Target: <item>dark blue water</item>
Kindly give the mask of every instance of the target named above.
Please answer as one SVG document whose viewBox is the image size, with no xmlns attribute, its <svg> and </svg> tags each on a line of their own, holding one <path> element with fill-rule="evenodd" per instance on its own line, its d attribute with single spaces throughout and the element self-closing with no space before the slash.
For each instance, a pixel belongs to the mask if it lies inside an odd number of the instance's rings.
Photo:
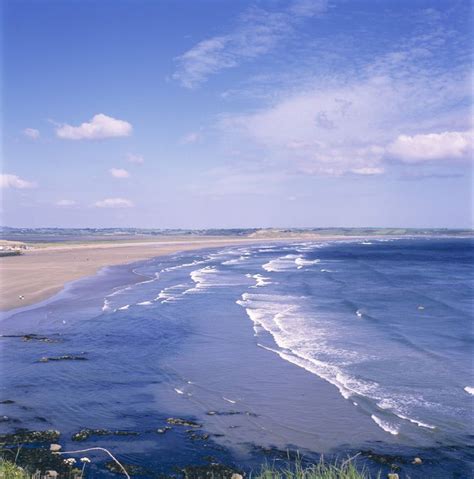
<svg viewBox="0 0 474 479">
<path fill-rule="evenodd" d="M 94 278 L 78 281 L 51 301 L 1 319 L 3 335 L 33 333 L 46 335 L 58 342 L 25 341 L 14 337 L 3 337 L 1 363 L 3 381 L 0 398 L 14 400 L 16 404 L 2 405 L 2 413 L 12 419 L 1 424 L 5 431 L 21 426 L 38 430 L 53 427 L 62 431 L 65 448 L 78 447 L 69 436 L 84 427 L 139 431 L 139 436 L 94 438 L 79 446 L 106 445 L 124 460 L 164 473 L 191 462 L 204 464 L 207 456 L 252 469 L 269 454 L 258 447 L 299 450 L 306 454 L 341 454 L 370 450 L 403 455 L 402 473 L 415 477 L 470 477 L 472 472 L 473 352 L 474 242 L 470 239 L 437 238 L 256 245 L 174 255 L 136 264 L 132 273 L 129 267 L 110 268 Z M 195 418 L 209 436 L 208 440 L 197 439 L 178 426 L 162 436 L 156 432 L 170 416 Z M 86 356 L 86 361 L 38 362 L 41 357 L 67 355 Z M 422 466 L 410 466 L 410 458 L 421 454 L 425 460 Z M 98 468 L 97 477 L 107 474 Z"/>
</svg>

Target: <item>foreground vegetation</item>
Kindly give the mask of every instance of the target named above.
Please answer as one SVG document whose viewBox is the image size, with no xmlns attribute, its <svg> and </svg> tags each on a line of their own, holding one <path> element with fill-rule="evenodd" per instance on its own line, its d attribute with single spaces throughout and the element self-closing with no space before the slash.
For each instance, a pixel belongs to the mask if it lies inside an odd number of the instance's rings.
<svg viewBox="0 0 474 479">
<path fill-rule="evenodd" d="M 280 469 L 273 466 L 267 466 L 263 467 L 261 472 L 254 479 L 371 479 L 370 474 L 364 469 L 360 472 L 355 466 L 353 461 L 349 460 L 340 463 L 330 464 L 322 462 L 315 465 L 303 466 L 300 461 L 296 461 L 292 466 L 285 469 Z"/>
<path fill-rule="evenodd" d="M 351 460 L 343 462 L 331 464 L 321 462 L 315 465 L 303 466 L 299 460 L 290 465 L 285 469 L 278 468 L 269 465 L 263 466 L 260 472 L 254 475 L 249 476 L 254 479 L 371 479 L 370 474 L 365 470 L 359 471 Z M 0 460 L 0 479 L 35 479 L 38 477 L 55 477 L 44 475 L 32 475 L 10 461 Z M 240 474 L 227 472 L 226 474 L 203 474 L 202 478 L 221 479 L 239 479 L 243 477 Z M 60 478 L 82 478 L 83 471 L 79 471 L 75 470 L 65 474 L 61 474 L 56 477 Z M 184 478 L 188 477 L 185 471 Z M 379 475 L 374 479 L 381 478 Z M 197 477 L 193 473 L 193 478 Z"/>
</svg>

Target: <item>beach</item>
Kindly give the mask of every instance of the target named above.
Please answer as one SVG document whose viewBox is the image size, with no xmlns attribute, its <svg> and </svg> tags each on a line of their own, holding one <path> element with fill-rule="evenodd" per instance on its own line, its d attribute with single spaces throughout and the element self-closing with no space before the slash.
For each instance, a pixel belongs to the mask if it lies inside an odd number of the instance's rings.
<svg viewBox="0 0 474 479">
<path fill-rule="evenodd" d="M 101 268 L 121 264 L 125 264 L 158 256 L 170 254 L 180 251 L 184 251 L 244 243 L 255 242 L 255 239 L 234 237 L 176 237 L 150 241 L 104 241 L 77 243 L 70 244 L 66 242 L 46 245 L 35 244 L 22 255 L 0 258 L 0 284 L 2 293 L 0 297 L 0 310 L 5 311 L 30 305 L 48 298 L 61 290 L 66 283 L 94 274 Z"/>
</svg>

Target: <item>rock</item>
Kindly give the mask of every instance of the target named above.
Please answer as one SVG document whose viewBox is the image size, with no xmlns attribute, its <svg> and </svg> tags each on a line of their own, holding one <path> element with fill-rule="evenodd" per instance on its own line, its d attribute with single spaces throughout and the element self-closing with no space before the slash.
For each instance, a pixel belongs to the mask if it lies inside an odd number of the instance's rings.
<svg viewBox="0 0 474 479">
<path fill-rule="evenodd" d="M 82 430 L 72 435 L 72 440 L 80 442 L 88 439 L 92 436 L 105 436 L 109 435 L 122 436 L 138 436 L 139 434 L 138 432 L 130 431 L 113 431 L 105 429 L 91 429 L 87 428 Z"/>
<path fill-rule="evenodd" d="M 242 477 L 240 474 L 233 469 L 227 466 L 221 464 L 215 463 L 210 463 L 212 464 L 201 466 L 188 466 L 180 470 L 186 479 L 230 479 L 236 474 Z"/>
<path fill-rule="evenodd" d="M 54 442 L 55 444 L 58 440 L 60 435 L 59 431 L 54 430 L 38 431 L 32 431 L 24 429 L 18 429 L 15 433 L 9 434 L 4 434 L 0 435 L 0 445 L 28 444 L 35 443 Z"/>
<path fill-rule="evenodd" d="M 416 456 L 412 462 L 412 464 L 417 465 L 421 465 L 423 462 L 421 458 L 417 457 Z"/>
<path fill-rule="evenodd" d="M 169 424 L 185 426 L 190 427 L 199 428 L 203 426 L 193 421 L 177 418 L 169 418 L 165 421 Z"/>
<path fill-rule="evenodd" d="M 162 428 L 159 428 L 155 431 L 159 434 L 164 434 L 168 431 L 172 429 L 170 426 L 166 426 Z"/>
<path fill-rule="evenodd" d="M 82 361 L 87 360 L 89 359 L 83 356 L 67 355 L 62 355 L 64 356 L 54 357 L 43 357 L 38 361 L 40 362 L 61 361 L 71 360 L 72 361 Z"/>
<path fill-rule="evenodd" d="M 54 479 L 58 478 L 59 475 L 57 471 L 53 470 L 48 470 L 46 471 L 45 472 L 45 477 L 48 479 Z"/>
<path fill-rule="evenodd" d="M 58 444 L 51 444 L 50 447 L 50 451 L 53 452 L 59 452 L 62 448 L 62 446 Z"/>
<path fill-rule="evenodd" d="M 399 475 L 396 473 L 390 473 L 387 475 L 387 479 L 399 479 Z"/>
<path fill-rule="evenodd" d="M 241 474 L 236 473 L 232 474 L 232 475 L 230 479 L 243 479 L 243 476 Z"/>
</svg>

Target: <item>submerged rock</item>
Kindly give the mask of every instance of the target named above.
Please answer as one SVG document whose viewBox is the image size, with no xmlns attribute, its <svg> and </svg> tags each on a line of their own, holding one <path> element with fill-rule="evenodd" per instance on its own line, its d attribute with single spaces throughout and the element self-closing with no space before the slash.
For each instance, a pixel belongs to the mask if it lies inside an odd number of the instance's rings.
<svg viewBox="0 0 474 479">
<path fill-rule="evenodd" d="M 201 428 L 203 426 L 202 425 L 193 421 L 179 418 L 169 418 L 165 421 L 169 424 L 184 426 L 197 428 Z"/>
<path fill-rule="evenodd" d="M 36 431 L 32 431 L 24 429 L 19 429 L 14 432 L 16 433 L 8 434 L 0 434 L 0 445 L 8 445 L 25 444 L 34 443 L 57 442 L 60 436 L 60 432 L 56 430 Z"/>
<path fill-rule="evenodd" d="M 159 428 L 155 431 L 159 434 L 164 434 L 168 431 L 172 429 L 170 426 L 166 426 L 162 428 Z"/>
<path fill-rule="evenodd" d="M 143 467 L 138 465 L 123 463 L 121 463 L 124 468 L 130 476 L 134 476 L 153 477 L 153 475 L 150 471 Z M 123 476 L 123 471 L 121 467 L 117 463 L 113 461 L 109 461 L 105 463 L 106 469 L 115 474 L 119 474 Z"/>
<path fill-rule="evenodd" d="M 8 400 L 4 400 L 0 401 L 0 404 L 14 404 L 15 402 L 15 401 L 7 399 Z"/>
<path fill-rule="evenodd" d="M 220 479 L 231 479 L 236 476 L 244 477 L 240 473 L 231 467 L 216 463 L 212 463 L 208 465 L 198 466 L 188 466 L 180 470 L 186 479 L 201 479 L 205 478 Z"/>
<path fill-rule="evenodd" d="M 64 356 L 52 357 L 43 357 L 38 361 L 40 362 L 61 361 L 82 361 L 87 360 L 89 359 L 83 356 L 69 355 L 62 355 Z"/>
<path fill-rule="evenodd" d="M 91 429 L 87 428 L 82 430 L 72 435 L 72 440 L 80 442 L 80 441 L 84 441 L 88 439 L 92 436 L 106 436 L 110 435 L 119 436 L 138 436 L 140 433 L 133 431 L 121 431 L 117 430 L 115 431 L 104 429 Z"/>
</svg>

